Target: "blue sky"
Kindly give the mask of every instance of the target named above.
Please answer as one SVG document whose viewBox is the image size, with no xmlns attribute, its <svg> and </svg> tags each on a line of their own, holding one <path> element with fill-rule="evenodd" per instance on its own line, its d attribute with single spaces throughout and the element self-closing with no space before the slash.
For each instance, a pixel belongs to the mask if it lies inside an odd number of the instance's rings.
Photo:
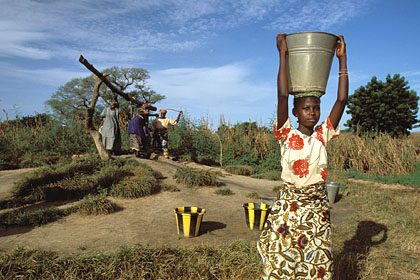
<svg viewBox="0 0 420 280">
<path fill-rule="evenodd" d="M 44 104 L 59 87 L 74 78 L 87 76 L 92 74 L 77 61 L 81 54 L 100 70 L 112 66 L 145 68 L 150 72 L 149 87 L 166 96 L 166 100 L 157 104 L 158 108 L 183 109 L 194 119 L 209 118 L 217 127 L 221 114 L 228 123 L 255 121 L 266 126 L 274 116 L 276 105 L 276 79 L 278 68 L 278 55 L 275 39 L 278 32 L 287 33 L 306 31 L 320 31 L 343 35 L 347 44 L 348 64 L 350 83 L 350 94 L 376 76 L 383 81 L 386 75 L 400 73 L 409 81 L 410 88 L 420 94 L 420 57 L 419 53 L 420 1 L 414 0 L 399 1 L 389 0 L 310 0 L 306 1 L 288 0 L 127 0 L 112 1 L 104 0 L 74 0 L 70 1 L 52 0 L 0 0 L 0 120 L 4 120 L 7 112 L 10 119 L 17 114 L 21 116 L 44 112 L 48 109 Z M 322 100 L 322 118 L 326 118 L 336 97 L 338 70 L 338 62 L 334 59 L 326 93 Z M 351 117 L 346 114 L 342 120 L 341 124 Z"/>
</svg>

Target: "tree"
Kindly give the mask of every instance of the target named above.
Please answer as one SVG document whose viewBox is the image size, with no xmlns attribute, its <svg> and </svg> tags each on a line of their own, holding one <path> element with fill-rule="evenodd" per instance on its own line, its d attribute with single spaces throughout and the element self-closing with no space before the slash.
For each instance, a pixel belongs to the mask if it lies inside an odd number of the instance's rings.
<svg viewBox="0 0 420 280">
<path fill-rule="evenodd" d="M 392 78 L 389 73 L 386 78 L 386 82 L 378 81 L 375 75 L 366 86 L 362 86 L 355 91 L 349 98 L 347 113 L 351 114 L 351 118 L 345 125 L 354 131 L 358 130 L 364 132 L 386 132 L 395 137 L 400 135 L 409 134 L 409 130 L 417 123 L 418 102 L 419 98 L 414 91 L 409 89 L 408 82 L 397 73 Z"/>
<path fill-rule="evenodd" d="M 68 82 L 57 90 L 46 103 L 52 110 L 54 116 L 64 122 L 73 119 L 71 118 L 84 119 L 86 111 L 89 108 L 95 83 L 94 74 L 84 78 L 75 78 Z M 165 97 L 148 88 L 146 81 L 150 78 L 148 71 L 142 68 L 122 68 L 114 66 L 103 70 L 103 74 L 107 75 L 107 78 L 115 87 L 124 92 L 134 99 L 152 104 L 164 99 Z M 106 106 L 110 106 L 116 95 L 106 85 L 102 84 L 100 88 L 100 97 L 96 109 L 96 116 Z M 120 98 L 120 116 L 128 116 L 130 103 L 124 99 Z"/>
</svg>

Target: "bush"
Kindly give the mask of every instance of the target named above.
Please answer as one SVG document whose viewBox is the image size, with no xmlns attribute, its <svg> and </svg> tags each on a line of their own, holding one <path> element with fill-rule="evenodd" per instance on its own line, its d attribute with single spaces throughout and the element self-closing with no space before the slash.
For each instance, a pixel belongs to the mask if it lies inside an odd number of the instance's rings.
<svg viewBox="0 0 420 280">
<path fill-rule="evenodd" d="M 209 186 L 216 185 L 216 181 L 217 177 L 215 173 L 214 172 L 188 167 L 181 167 L 177 169 L 175 174 L 173 178 L 179 183 L 183 183 L 190 187 L 197 186 Z"/>
<path fill-rule="evenodd" d="M 40 168 L 32 172 L 28 176 L 17 183 L 15 190 L 14 197 L 0 204 L 0 209 L 15 207 L 44 200 L 49 201 L 54 201 L 83 198 L 85 195 L 103 192 L 107 193 L 111 187 L 117 184 L 128 176 L 134 176 L 133 170 L 137 164 L 130 160 L 119 159 L 106 162 L 101 161 L 96 155 L 88 157 L 80 158 L 70 162 L 57 164 Z M 150 175 L 158 177 L 162 176 L 159 172 L 155 172 L 149 168 Z"/>
<path fill-rule="evenodd" d="M 253 175 L 255 173 L 254 169 L 250 166 L 240 165 L 232 165 L 230 166 L 226 166 L 225 169 L 228 172 L 232 174 L 249 176 Z"/>
<path fill-rule="evenodd" d="M 147 196 L 160 191 L 161 189 L 160 184 L 158 179 L 162 177 L 162 174 L 153 170 L 148 166 L 144 164 L 141 164 L 133 170 L 133 175 L 126 178 L 119 183 L 114 185 L 111 189 L 110 193 L 112 196 L 128 198 L 135 198 Z"/>
<path fill-rule="evenodd" d="M 115 208 L 111 201 L 108 199 L 103 195 L 88 195 L 83 198 L 83 200 L 78 204 L 78 208 L 77 212 L 82 215 L 98 215 L 107 214 L 111 213 L 115 211 Z"/>
<path fill-rule="evenodd" d="M 218 195 L 224 195 L 224 196 L 228 195 L 232 195 L 234 194 L 233 191 L 228 188 L 223 188 L 221 189 L 217 189 L 214 193 Z"/>
<path fill-rule="evenodd" d="M 13 210 L 5 212 L 0 214 L 0 224 L 7 226 L 38 226 L 59 220 L 61 218 L 68 215 L 73 212 L 77 210 L 77 208 L 71 207 L 67 209 L 61 209 L 54 207 L 32 211 L 24 211 L 20 209 Z"/>
<path fill-rule="evenodd" d="M 62 126 L 59 122 L 52 119 L 47 114 L 37 114 L 36 116 L 30 117 L 25 117 L 4 123 L 0 123 L 0 169 L 9 169 L 27 167 L 38 167 L 47 164 L 53 164 L 64 158 L 69 158 L 74 154 L 78 154 L 85 153 L 89 151 L 95 151 L 94 143 L 89 135 L 86 131 L 82 123 L 73 121 L 67 126 Z"/>
<path fill-rule="evenodd" d="M 246 195 L 247 198 L 255 199 L 259 199 L 260 197 L 260 196 L 257 192 L 253 191 L 255 192 L 251 192 Z"/>
</svg>

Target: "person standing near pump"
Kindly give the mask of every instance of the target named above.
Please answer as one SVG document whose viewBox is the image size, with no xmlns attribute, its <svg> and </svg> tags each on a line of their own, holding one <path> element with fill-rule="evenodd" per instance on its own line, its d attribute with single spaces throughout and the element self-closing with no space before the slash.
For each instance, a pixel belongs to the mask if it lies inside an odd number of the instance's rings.
<svg viewBox="0 0 420 280">
<path fill-rule="evenodd" d="M 280 63 L 277 83 L 278 87 L 278 99 L 277 120 L 273 132 L 281 147 L 281 160 L 283 185 L 271 210 L 257 244 L 257 248 L 262 258 L 264 274 L 261 279 L 332 279 L 333 273 L 333 263 L 331 237 L 331 229 L 329 205 L 325 183 L 327 174 L 327 155 L 326 146 L 329 140 L 340 134 L 339 123 L 345 108 L 348 97 L 348 75 L 347 68 L 346 47 L 343 36 L 337 35 L 339 42 L 337 46 L 336 53 L 339 63 L 339 78 L 337 98 L 328 118 L 320 125 L 316 126 L 320 116 L 320 93 L 295 95 L 292 113 L 298 120 L 298 129 L 292 128 L 288 114 L 288 104 L 289 90 L 286 63 L 287 48 L 286 41 L 286 34 L 279 33 L 277 37 L 277 46 L 280 56 Z"/>
<path fill-rule="evenodd" d="M 167 110 L 162 109 L 158 112 L 160 112 L 160 117 L 156 119 L 153 123 L 154 132 L 153 137 L 153 141 L 155 150 L 160 152 L 161 151 L 162 151 L 165 158 L 169 158 L 168 145 L 168 129 L 170 125 L 174 126 L 178 123 L 183 112 L 181 111 L 180 111 L 176 120 L 170 118 L 166 118 Z"/>
<path fill-rule="evenodd" d="M 114 101 L 110 107 L 111 108 L 105 108 L 101 114 L 101 117 L 104 118 L 104 124 L 100 127 L 99 131 L 102 138 L 102 142 L 104 147 L 108 153 L 113 155 L 121 151 L 121 137 L 119 123 L 119 110 L 118 112 L 119 105 L 118 101 Z"/>
<path fill-rule="evenodd" d="M 135 116 L 129 121 L 128 128 L 128 132 L 130 140 L 130 147 L 135 153 L 136 157 L 147 158 L 147 141 L 150 136 L 150 130 L 148 126 L 147 119 L 146 115 L 148 114 L 147 104 L 143 104 L 142 109 L 138 110 Z"/>
</svg>

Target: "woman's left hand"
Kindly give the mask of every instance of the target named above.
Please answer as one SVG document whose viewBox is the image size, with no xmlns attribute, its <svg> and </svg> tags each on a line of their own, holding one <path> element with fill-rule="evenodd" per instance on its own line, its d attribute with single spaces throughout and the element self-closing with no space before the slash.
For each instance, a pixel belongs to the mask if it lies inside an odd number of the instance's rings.
<svg viewBox="0 0 420 280">
<path fill-rule="evenodd" d="M 336 35 L 339 39 L 340 41 L 337 46 L 336 55 L 339 58 L 345 56 L 346 56 L 346 45 L 344 39 L 345 38 L 341 35 Z"/>
</svg>

